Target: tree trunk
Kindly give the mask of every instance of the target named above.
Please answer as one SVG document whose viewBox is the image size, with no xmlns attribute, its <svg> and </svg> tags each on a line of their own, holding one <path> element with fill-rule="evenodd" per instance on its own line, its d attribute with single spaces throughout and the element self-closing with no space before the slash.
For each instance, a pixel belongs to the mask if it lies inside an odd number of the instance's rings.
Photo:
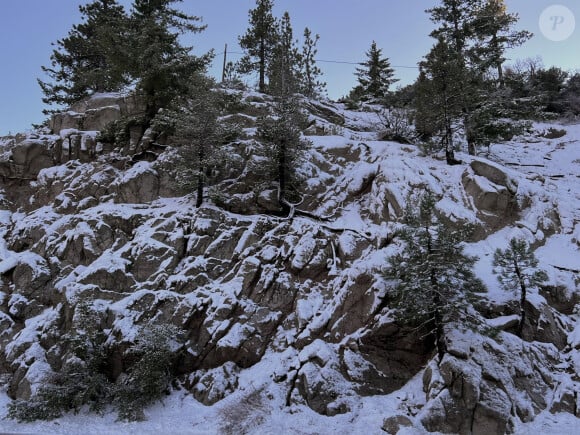
<svg viewBox="0 0 580 435">
<path fill-rule="evenodd" d="M 435 330 L 435 343 L 439 359 L 440 363 L 441 362 L 446 352 L 446 348 L 443 324 L 443 317 L 441 311 L 442 304 L 441 297 L 438 287 L 436 270 L 433 268 L 430 269 L 430 278 L 431 294 L 434 311 L 433 312 L 433 319 Z M 433 252 L 433 248 L 431 236 L 429 232 L 429 225 L 427 222 L 425 229 L 428 236 L 427 241 L 427 251 L 430 256 Z"/>
<path fill-rule="evenodd" d="M 499 86 L 500 88 L 504 88 L 505 87 L 505 83 L 503 71 L 503 67 L 501 63 L 498 63 L 497 67 L 498 77 Z"/>
<path fill-rule="evenodd" d="M 203 162 L 204 156 L 203 149 L 201 146 L 198 152 L 199 167 L 198 165 L 197 189 L 197 193 L 196 206 L 198 208 L 202 205 L 203 201 L 204 179 L 203 166 Z"/>
<path fill-rule="evenodd" d="M 263 38 L 262 38 L 260 42 L 260 48 L 259 71 L 259 88 L 260 92 L 265 92 L 265 67 L 266 63 L 265 54 L 265 42 Z"/>
<path fill-rule="evenodd" d="M 281 145 L 279 157 L 278 162 L 278 170 L 279 192 L 279 203 L 285 213 L 289 213 L 290 209 L 285 197 L 286 191 L 286 146 L 283 142 Z"/>
<path fill-rule="evenodd" d="M 518 325 L 517 334 L 518 337 L 522 338 L 523 330 L 525 323 L 526 317 L 525 310 L 525 306 L 527 291 L 524 280 L 522 276 L 516 259 L 514 259 L 515 270 L 520 286 L 521 293 L 520 304 L 520 321 Z"/>
</svg>

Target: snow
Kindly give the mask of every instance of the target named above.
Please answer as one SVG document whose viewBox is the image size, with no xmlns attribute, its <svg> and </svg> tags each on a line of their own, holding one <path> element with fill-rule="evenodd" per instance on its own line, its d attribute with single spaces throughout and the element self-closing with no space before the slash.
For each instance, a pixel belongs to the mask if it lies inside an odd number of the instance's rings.
<svg viewBox="0 0 580 435">
<path fill-rule="evenodd" d="M 315 258 L 321 233 L 330 230 L 338 234 L 325 249 L 331 260 L 332 273 L 325 288 L 311 279 L 303 279 L 287 324 L 276 332 L 280 349 L 270 348 L 258 364 L 240 371 L 238 389 L 212 407 L 205 406 L 180 390 L 145 411 L 148 421 L 137 423 L 120 423 L 112 411 L 100 417 L 82 411 L 79 415 L 67 415 L 54 421 L 23 424 L 1 419 L 9 402 L 5 386 L 0 388 L 0 427 L 2 432 L 71 434 L 82 433 L 148 434 L 169 433 L 198 434 L 231 433 L 266 434 L 270 433 L 315 434 L 383 433 L 380 428 L 385 417 L 402 414 L 425 404 L 421 371 L 398 392 L 366 397 L 355 396 L 337 379 L 336 384 L 352 408 L 347 414 L 330 417 L 318 415 L 303 403 L 285 407 L 287 384 L 272 382 L 273 375 L 299 370 L 314 375 L 321 366 L 334 383 L 335 372 L 331 372 L 340 344 L 330 344 L 314 334 L 334 319 L 349 294 L 349 285 L 364 272 L 374 278 L 364 297 L 372 298 L 385 287 L 380 275 L 389 255 L 399 249 L 396 242 L 377 250 L 377 239 L 386 240 L 394 231 L 396 221 L 412 190 L 426 186 L 440 196 L 436 208 L 454 222 L 468 222 L 483 225 L 460 183 L 467 166 L 448 167 L 444 161 L 422 156 L 414 147 L 375 141 L 376 113 L 340 110 L 347 121 L 340 135 L 309 137 L 313 144 L 314 174 L 308 185 L 320 191 L 315 199 L 318 214 L 332 217 L 327 226 L 296 216 L 283 241 L 276 247 L 260 229 L 267 219 L 224 213 L 225 218 L 236 222 L 237 230 L 218 232 L 215 220 L 184 213 L 189 206 L 184 199 L 161 199 L 149 205 L 103 203 L 78 213 L 75 221 L 48 205 L 29 213 L 0 212 L 0 275 L 24 263 L 39 273 L 47 270 L 46 262 L 37 253 L 10 251 L 4 237 L 9 226 L 14 234 L 28 234 L 31 228 L 42 229 L 56 255 L 68 241 L 83 238 L 84 247 L 91 252 L 95 225 L 105 217 L 148 224 L 137 227 L 126 246 L 107 249 L 89 266 L 78 266 L 55 286 L 70 298 L 83 288 L 80 281 L 99 270 L 127 274 L 131 265 L 124 254 L 168 247 L 169 240 L 187 239 L 189 251 L 198 235 L 215 236 L 206 252 L 219 250 L 224 239 L 235 239 L 232 257 L 243 261 L 239 268 L 261 269 L 260 285 L 267 289 L 276 280 L 280 291 L 287 291 L 291 281 L 288 274 L 279 270 L 276 262 L 287 262 L 293 269 L 302 270 Z M 541 267 L 548 272 L 550 285 L 565 285 L 569 290 L 578 292 L 577 272 L 580 268 L 580 178 L 580 126 L 567 126 L 568 135 L 555 141 L 539 138 L 536 142 L 493 144 L 488 162 L 509 174 L 520 205 L 526 204 L 521 215 L 501 229 L 488 229 L 479 241 L 466 244 L 466 252 L 479 257 L 474 270 L 489 288 L 484 297 L 493 302 L 507 301 L 518 297 L 501 289 L 492 270 L 493 251 L 505 248 L 509 238 L 520 237 L 533 244 Z M 164 284 L 169 288 L 186 281 L 191 270 L 208 282 L 183 295 L 166 290 L 129 289 L 120 301 L 96 301 L 111 311 L 114 321 L 110 328 L 126 341 L 136 340 L 138 313 L 133 307 L 140 299 L 151 295 L 156 303 L 166 298 L 180 298 L 182 308 L 209 307 L 216 312 L 230 313 L 244 285 L 240 277 L 212 281 L 209 277 L 215 258 L 208 256 L 187 256 Z M 17 363 L 33 360 L 27 379 L 37 384 L 49 369 L 38 340 L 58 318 L 58 306 L 26 321 L 23 328 L 4 350 L 9 354 L 18 347 L 29 347 Z M 542 412 L 532 423 L 518 423 L 516 434 L 578 434 L 578 419 L 571 415 Z M 217 313 L 208 333 L 220 337 L 213 345 L 234 349 L 256 333 L 254 327 L 230 318 L 220 319 Z M 89 170 L 89 166 L 61 165 L 41 171 L 36 186 L 49 186 L 57 180 L 77 180 L 75 173 Z M 153 238 L 158 231 L 156 222 L 167 222 L 176 215 L 187 222 L 193 234 L 186 236 L 181 228 L 169 233 L 163 241 Z M 369 363 L 348 347 L 344 351 L 349 377 L 362 378 Z M 127 171 L 112 171 L 118 183 L 125 183 L 146 172 L 155 170 L 149 162 L 139 162 Z M 571 365 L 580 371 L 580 319 L 568 337 Z M 519 319 L 516 314 L 487 320 L 488 326 L 500 328 Z M 477 182 L 487 192 L 503 188 L 478 175 Z M 93 173 L 89 179 L 97 185 L 111 180 L 109 174 Z M 403 435 L 426 433 L 419 423 L 398 432 Z M 456 346 L 465 349 L 475 340 L 475 333 Z M 535 291 L 528 296 L 532 303 L 546 303 Z M 24 296 L 13 294 L 7 305 L 25 301 Z M 288 344 L 299 341 L 307 344 L 298 351 Z M 357 258 L 340 263 L 337 255 Z M 472 157 L 459 155 L 468 164 Z M 64 130 L 63 137 L 77 132 Z M 277 233 L 286 221 L 271 231 Z M 0 293 L 2 303 L 7 302 L 4 293 Z"/>
</svg>

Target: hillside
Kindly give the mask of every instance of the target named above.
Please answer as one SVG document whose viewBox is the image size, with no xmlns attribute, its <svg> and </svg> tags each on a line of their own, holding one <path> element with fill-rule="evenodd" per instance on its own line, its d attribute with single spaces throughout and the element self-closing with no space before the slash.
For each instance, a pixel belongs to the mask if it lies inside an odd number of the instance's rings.
<svg viewBox="0 0 580 435">
<path fill-rule="evenodd" d="M 580 383 L 580 319 L 577 311 L 580 295 L 580 125 L 535 124 L 532 131 L 502 144 L 493 144 L 478 157 L 457 153 L 460 165 L 447 166 L 444 156 L 427 156 L 416 146 L 380 140 L 380 120 L 372 111 L 350 111 L 339 103 L 307 101 L 311 125 L 305 132 L 312 145 L 301 171 L 307 178 L 306 196 L 292 217 L 278 216 L 275 189 L 251 190 L 253 161 L 260 160 L 254 139 L 257 116 L 270 110 L 270 100 L 259 93 L 243 93 L 241 109 L 222 120 L 243 124 L 244 139 L 228 144 L 233 173 L 208 204 L 196 209 L 191 196 L 179 196 L 167 165 L 173 148 L 154 144 L 136 133 L 125 149 L 110 149 L 96 141 L 97 131 L 118 117 L 138 111 L 139 101 L 120 95 L 100 95 L 52 118 L 50 134 L 32 134 L 0 139 L 1 210 L 0 225 L 0 418 L 11 398 L 27 399 L 63 361 L 62 337 L 72 331 L 83 304 L 88 304 L 111 350 L 108 375 L 117 378 L 132 362 L 129 350 L 149 324 L 171 324 L 179 329 L 173 370 L 180 380 L 169 397 L 145 410 L 144 423 L 117 423 L 113 412 L 99 417 L 84 410 L 49 422 L 25 423 L 0 420 L 2 431 L 28 433 L 150 433 L 169 430 L 181 433 L 398 433 L 444 432 L 449 433 L 573 433 L 578 423 Z M 450 227 L 476 226 L 465 251 L 479 257 L 475 270 L 488 289 L 474 300 L 474 317 L 491 332 L 485 334 L 458 321 L 447 325 L 447 355 L 437 363 L 431 338 L 396 322 L 388 305 L 387 258 L 400 251 L 402 243 L 397 236 L 407 201 L 428 188 L 437 196 L 437 211 Z M 523 340 L 514 335 L 518 296 L 501 290 L 492 269 L 493 252 L 517 235 L 530 243 L 549 279 L 544 287 L 528 296 Z"/>
</svg>

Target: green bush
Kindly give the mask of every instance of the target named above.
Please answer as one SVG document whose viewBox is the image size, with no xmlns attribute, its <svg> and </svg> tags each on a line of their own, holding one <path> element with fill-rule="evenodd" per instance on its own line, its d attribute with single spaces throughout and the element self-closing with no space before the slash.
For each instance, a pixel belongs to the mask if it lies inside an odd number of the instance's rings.
<svg viewBox="0 0 580 435">
<path fill-rule="evenodd" d="M 117 407 L 120 420 L 136 421 L 144 419 L 143 412 L 144 408 L 161 399 L 164 395 L 169 393 L 170 384 L 173 378 L 172 371 L 173 358 L 177 343 L 175 340 L 179 333 L 178 329 L 172 325 L 152 325 L 143 329 L 135 346 L 129 352 L 136 358 L 136 362 L 130 367 L 127 374 L 116 387 L 115 396 L 115 403 Z"/>
<path fill-rule="evenodd" d="M 108 357 L 111 349 L 106 345 L 106 336 L 99 327 L 100 322 L 97 314 L 85 303 L 80 303 L 77 307 L 75 315 L 75 333 L 65 336 L 63 341 L 64 361 L 60 370 L 47 377 L 44 385 L 39 388 L 29 400 L 16 400 L 8 405 L 8 417 L 21 422 L 28 422 L 36 420 L 49 420 L 57 418 L 70 411 L 77 413 L 83 406 L 88 405 L 91 411 L 101 414 L 110 402 L 117 408 L 119 420 L 142 420 L 144 408 L 158 400 L 168 392 L 173 376 L 172 368 L 175 351 L 179 346 L 176 338 L 180 333 L 174 325 L 155 325 L 143 327 L 138 335 L 140 339 L 127 350 L 127 359 L 134 362 L 115 384 L 107 375 Z"/>
</svg>

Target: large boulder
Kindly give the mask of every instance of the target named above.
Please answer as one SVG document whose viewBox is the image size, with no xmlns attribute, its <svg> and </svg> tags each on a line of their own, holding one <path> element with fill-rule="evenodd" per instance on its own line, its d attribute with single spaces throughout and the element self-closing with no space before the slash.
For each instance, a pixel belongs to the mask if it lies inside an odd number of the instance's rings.
<svg viewBox="0 0 580 435">
<path fill-rule="evenodd" d="M 462 184 L 467 194 L 472 198 L 473 204 L 477 210 L 479 218 L 493 228 L 505 226 L 509 220 L 516 217 L 518 210 L 518 205 L 516 196 L 518 185 L 517 181 L 498 165 L 482 159 L 476 159 L 471 162 L 470 167 L 465 170 L 462 176 Z"/>
<path fill-rule="evenodd" d="M 139 162 L 126 172 L 121 179 L 116 182 L 117 201 L 123 203 L 147 203 L 159 198 L 160 184 L 160 178 L 158 173 L 149 162 Z"/>
<path fill-rule="evenodd" d="M 72 105 L 69 111 L 57 113 L 52 116 L 49 122 L 49 128 L 56 134 L 60 134 L 62 130 L 72 129 L 86 131 L 101 131 L 110 123 L 127 116 L 138 116 L 143 114 L 145 110 L 145 106 L 143 99 L 133 94 L 127 95 L 115 93 L 98 93 Z"/>
<path fill-rule="evenodd" d="M 49 140 L 35 139 L 30 138 L 23 141 L 17 144 L 12 148 L 9 160 L 0 162 L 0 176 L 7 178 L 28 179 L 35 179 L 40 171 L 53 165 L 53 150 L 54 142 Z"/>
<path fill-rule="evenodd" d="M 467 331 L 463 332 L 457 329 L 448 331 L 447 340 L 448 352 L 439 364 L 432 362 L 424 375 L 424 389 L 429 400 L 418 416 L 422 423 L 429 431 L 465 434 L 500 434 L 513 432 L 516 415 L 522 422 L 529 422 L 548 405 L 547 400 L 558 379 L 555 375 L 557 365 L 562 363 L 561 358 L 556 348 L 552 344 L 526 343 L 509 333 L 499 333 L 499 342 Z"/>
</svg>

